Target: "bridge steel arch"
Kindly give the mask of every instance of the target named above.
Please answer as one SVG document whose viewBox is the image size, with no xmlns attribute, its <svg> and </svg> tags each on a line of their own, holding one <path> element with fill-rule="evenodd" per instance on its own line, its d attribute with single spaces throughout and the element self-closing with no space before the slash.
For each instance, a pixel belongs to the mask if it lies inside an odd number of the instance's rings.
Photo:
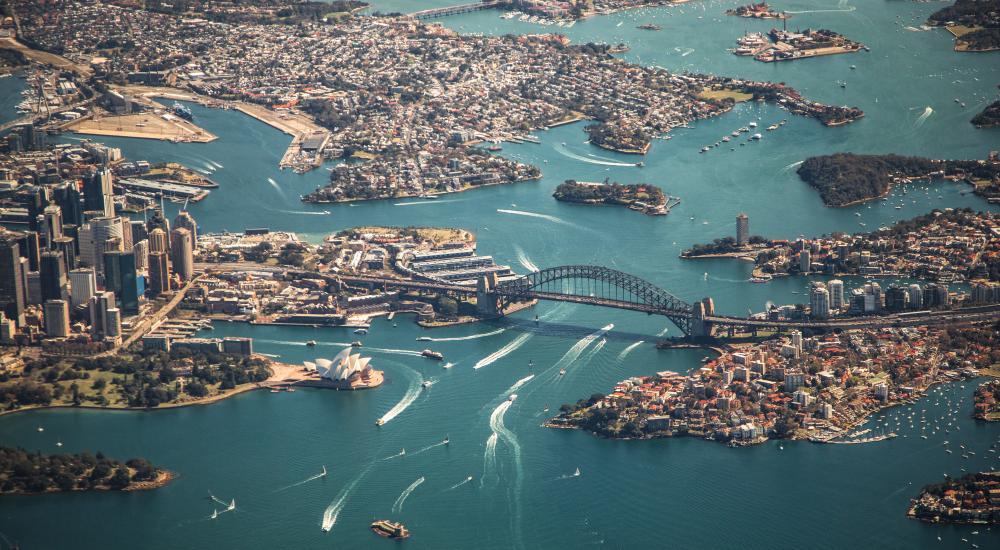
<svg viewBox="0 0 1000 550">
<path fill-rule="evenodd" d="M 617 270 L 601 266 L 587 265 L 567 265 L 540 270 L 516 279 L 505 281 L 498 284 L 495 290 L 503 307 L 511 303 L 539 298 L 614 307 L 664 315 L 686 334 L 690 336 L 694 307 L 650 282 L 636 276 Z"/>
</svg>

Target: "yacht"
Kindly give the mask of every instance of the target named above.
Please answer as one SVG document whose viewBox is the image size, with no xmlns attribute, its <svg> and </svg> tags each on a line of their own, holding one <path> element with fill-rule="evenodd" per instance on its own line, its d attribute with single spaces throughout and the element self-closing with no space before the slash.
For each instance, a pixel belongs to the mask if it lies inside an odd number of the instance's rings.
<svg viewBox="0 0 1000 550">
<path fill-rule="evenodd" d="M 432 341 L 432 338 L 427 336 L 416 337 L 416 341 Z"/>
<path fill-rule="evenodd" d="M 362 342 L 358 341 L 355 341 L 351 342 L 351 347 L 362 347 Z"/>
<path fill-rule="evenodd" d="M 442 353 L 428 349 L 426 349 L 421 352 L 421 355 L 424 357 L 429 358 L 437 360 L 442 360 L 444 357 Z"/>
<path fill-rule="evenodd" d="M 364 328 L 359 328 L 352 332 L 354 332 L 354 334 L 365 335 L 368 333 L 368 330 Z"/>
<path fill-rule="evenodd" d="M 516 394 L 510 394 L 508 397 L 508 401 L 510 402 L 514 402 L 517 399 L 518 395 Z"/>
<path fill-rule="evenodd" d="M 318 343 L 314 340 L 310 340 L 306 342 L 305 345 L 309 347 L 315 347 L 317 344 Z"/>
</svg>

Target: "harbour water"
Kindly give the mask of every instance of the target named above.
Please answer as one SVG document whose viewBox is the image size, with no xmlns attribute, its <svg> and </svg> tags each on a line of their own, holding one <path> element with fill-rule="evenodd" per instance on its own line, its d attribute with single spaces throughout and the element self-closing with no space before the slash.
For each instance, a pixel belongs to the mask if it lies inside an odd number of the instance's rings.
<svg viewBox="0 0 1000 550">
<path fill-rule="evenodd" d="M 678 335 L 667 319 L 585 306 L 544 304 L 503 321 L 425 331 L 403 318 L 376 321 L 361 348 L 388 377 L 385 387 L 357 393 L 304 390 L 288 393 L 253 392 L 208 406 L 142 413 L 54 410 L 0 417 L 0 441 L 44 452 L 98 450 L 119 458 L 142 456 L 181 475 L 163 490 L 125 494 L 65 494 L 0 500 L 0 533 L 23 548 L 123 548 L 369 547 L 376 542 L 367 527 L 373 516 L 398 518 L 415 534 L 406 545 L 421 548 L 677 547 L 959 548 L 964 537 L 984 548 L 998 546 L 1000 535 L 982 528 L 928 526 L 905 518 L 906 502 L 926 483 L 1000 464 L 988 448 L 1000 435 L 1000 427 L 971 421 L 971 384 L 949 386 L 911 408 L 939 418 L 951 412 L 960 430 L 923 439 L 905 418 L 911 407 L 886 412 L 896 439 L 869 445 L 768 444 L 738 450 L 699 440 L 606 441 L 581 433 L 539 427 L 562 404 L 606 390 L 626 376 L 695 368 L 707 352 L 695 350 L 656 351 L 651 344 L 660 335 Z M 860 106 L 868 115 L 854 124 L 831 129 L 768 105 L 741 104 L 732 113 L 676 130 L 672 140 L 656 142 L 642 167 L 619 166 L 639 159 L 588 146 L 580 123 L 538 132 L 542 144 L 504 145 L 503 154 L 541 166 L 543 180 L 449 196 L 436 201 L 394 200 L 348 205 L 304 205 L 297 198 L 326 181 L 326 169 L 299 176 L 276 168 L 289 137 L 240 113 L 193 107 L 196 122 L 221 139 L 207 144 L 175 144 L 144 140 L 104 139 L 132 158 L 178 161 L 207 170 L 221 187 L 190 209 L 204 232 L 259 227 L 294 231 L 315 242 L 334 230 L 363 224 L 456 226 L 477 232 L 480 251 L 518 270 L 578 263 L 607 265 L 651 280 L 686 301 L 712 295 L 720 311 L 735 314 L 801 300 L 808 281 L 797 277 L 750 285 L 748 263 L 722 260 L 683 262 L 676 255 L 689 245 L 733 234 L 737 212 L 749 214 L 752 233 L 782 238 L 868 230 L 941 207 L 992 208 L 956 183 L 917 185 L 888 199 L 845 209 L 827 209 L 793 171 L 796 163 L 811 155 L 842 151 L 916 154 L 942 158 L 981 158 L 998 145 L 995 132 L 974 129 L 967 121 L 995 96 L 1000 69 L 994 57 L 954 53 L 945 31 L 912 32 L 939 3 L 855 3 L 800 0 L 779 5 L 797 13 L 788 25 L 830 27 L 870 46 L 871 52 L 768 65 L 724 52 L 744 30 L 766 30 L 772 24 L 722 16 L 735 2 L 712 1 L 591 18 L 567 29 L 502 20 L 491 10 L 440 20 L 461 32 L 563 32 L 577 43 L 593 40 L 629 43 L 628 59 L 669 68 L 786 82 L 817 101 Z M 550 193 L 563 179 L 601 180 L 606 177 L 625 183 L 648 181 L 683 200 L 667 217 L 646 217 L 624 209 L 577 206 L 553 201 Z M 290 363 L 334 354 L 356 337 L 348 330 L 218 324 L 213 335 L 253 335 L 256 349 Z M 785 118 L 789 123 L 755 143 L 697 152 L 752 120 L 764 127 Z M 213 520 L 209 491 L 225 502 L 235 497 L 238 508 Z M 976 450 L 969 459 L 943 452 L 944 439 Z M 444 353 L 451 369 L 416 355 L 427 346 Z M 375 3 L 383 11 L 415 11 L 423 2 Z M 399 413 L 379 429 L 373 422 L 395 407 Z M 659 33 L 634 29 L 647 21 L 664 26 Z M 411 490 L 395 514 L 392 507 L 421 476 L 426 480 Z M 515 390 L 517 401 L 504 406 L 511 387 L 534 373 Z M 325 464 L 330 475 L 289 487 L 318 473 Z M 418 335 L 447 340 L 417 344 Z M 612 322 L 613 331 L 591 336 Z"/>
</svg>

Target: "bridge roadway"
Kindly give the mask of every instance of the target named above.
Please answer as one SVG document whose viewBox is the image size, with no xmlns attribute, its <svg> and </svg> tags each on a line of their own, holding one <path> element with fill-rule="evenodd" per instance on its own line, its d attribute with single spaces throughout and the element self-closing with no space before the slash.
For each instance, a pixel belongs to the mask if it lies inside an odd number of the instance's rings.
<svg viewBox="0 0 1000 550">
<path fill-rule="evenodd" d="M 475 11 L 490 9 L 502 5 L 501 1 L 484 1 L 473 3 L 428 9 L 410 13 L 409 16 L 419 19 L 427 19 Z"/>
<path fill-rule="evenodd" d="M 773 328 L 780 329 L 855 329 L 929 325 L 934 324 L 974 322 L 1000 318 L 1000 304 L 951 310 L 928 311 L 922 314 L 895 314 L 876 316 L 837 318 L 825 320 L 776 320 L 754 319 L 731 316 L 706 316 L 704 321 L 717 327 Z M 669 313 L 676 316 L 690 317 L 692 312 L 677 310 L 666 311 L 643 304 L 596 297 L 532 291 L 527 296 L 534 299 L 585 304 L 662 315 Z M 380 286 L 394 286 L 408 289 L 447 292 L 464 295 L 475 295 L 475 287 L 419 281 L 414 281 L 358 276 L 337 276 L 344 282 L 351 284 L 368 284 Z"/>
<path fill-rule="evenodd" d="M 704 317 L 704 321 L 716 327 L 741 327 L 751 329 L 816 329 L 829 330 L 868 329 L 986 321 L 1000 318 L 1000 303 L 956 310 L 944 310 L 876 316 L 837 318 L 825 320 L 770 320 L 716 315 Z M 650 314 L 690 318 L 693 312 L 684 310 L 665 310 L 644 304 L 597 297 L 535 291 L 531 291 L 518 297 L 584 304 L 634 311 Z M 435 282 L 352 275 L 322 274 L 321 277 L 332 280 L 337 279 L 345 283 L 452 293 L 465 296 L 474 296 L 477 292 L 475 287 Z M 245 262 L 215 264 L 209 263 L 196 263 L 196 270 L 231 271 L 265 271 L 315 277 L 317 273 L 294 270 Z"/>
</svg>

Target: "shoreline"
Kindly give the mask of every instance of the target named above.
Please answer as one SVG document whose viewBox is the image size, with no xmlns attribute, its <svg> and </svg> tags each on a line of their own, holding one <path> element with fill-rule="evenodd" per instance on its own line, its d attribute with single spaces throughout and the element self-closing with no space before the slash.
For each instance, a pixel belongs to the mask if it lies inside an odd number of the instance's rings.
<svg viewBox="0 0 1000 550">
<path fill-rule="evenodd" d="M 434 201 L 426 197 L 436 197 L 462 193 L 472 190 L 496 186 L 513 185 L 524 182 L 542 179 L 542 173 L 537 176 L 532 176 L 520 178 L 505 182 L 489 183 L 478 185 L 472 185 L 458 190 L 429 193 L 424 193 L 423 195 L 407 194 L 382 197 L 362 198 L 361 197 L 355 198 L 332 200 L 322 200 L 310 199 L 307 194 L 301 197 L 300 202 L 307 204 L 336 204 L 370 202 L 384 200 L 417 199 L 429 200 Z"/>
<path fill-rule="evenodd" d="M 106 486 L 93 487 L 84 489 L 75 487 L 71 489 L 67 490 L 52 488 L 39 492 L 16 491 L 6 492 L 0 492 L 0 497 L 10 496 L 17 497 L 28 497 L 57 494 L 68 493 L 107 492 L 119 492 L 124 493 L 138 491 L 146 491 L 161 488 L 166 486 L 179 477 L 176 473 L 165 469 L 157 469 L 157 476 L 155 480 L 139 481 L 131 481 L 129 485 L 122 489 L 116 489 Z"/>
</svg>

